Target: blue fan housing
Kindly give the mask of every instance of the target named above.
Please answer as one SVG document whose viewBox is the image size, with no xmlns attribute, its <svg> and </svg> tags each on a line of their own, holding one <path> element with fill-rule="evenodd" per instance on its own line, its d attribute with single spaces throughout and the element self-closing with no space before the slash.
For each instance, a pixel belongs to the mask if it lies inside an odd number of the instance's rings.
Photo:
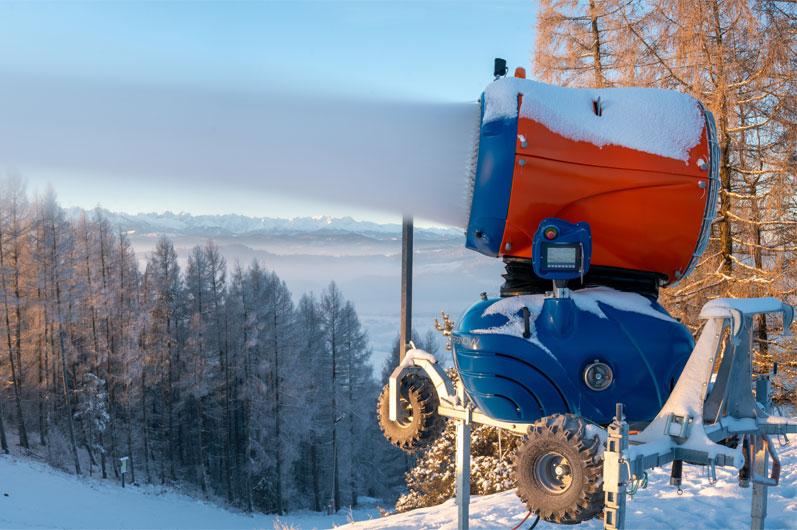
<svg viewBox="0 0 797 530">
<path fill-rule="evenodd" d="M 555 413 L 576 413 L 599 424 L 612 422 L 616 403 L 625 403 L 628 421 L 641 422 L 652 420 L 668 398 L 694 346 L 693 337 L 683 325 L 671 318 L 656 301 L 636 294 L 615 292 L 603 287 L 599 299 L 589 295 L 590 289 L 573 292 L 573 298 L 545 298 L 541 295 L 522 296 L 479 301 L 469 308 L 460 321 L 452 336 L 455 365 L 469 395 L 480 409 L 490 417 L 509 422 L 530 422 Z M 589 386 L 586 371 L 596 364 L 611 372 L 611 384 L 596 391 Z M 528 317 L 529 338 L 524 338 L 524 308 Z M 612 303 L 612 295 L 622 297 L 623 303 Z M 664 318 L 650 315 L 653 310 Z M 495 313 L 496 306 L 504 309 Z"/>
</svg>

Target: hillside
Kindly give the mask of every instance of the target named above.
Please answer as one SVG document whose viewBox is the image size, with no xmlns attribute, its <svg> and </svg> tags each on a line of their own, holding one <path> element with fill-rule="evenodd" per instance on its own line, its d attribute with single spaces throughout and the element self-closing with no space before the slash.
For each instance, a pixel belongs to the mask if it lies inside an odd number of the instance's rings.
<svg viewBox="0 0 797 530">
<path fill-rule="evenodd" d="M 129 487 L 122 489 L 117 483 L 78 478 L 29 459 L 2 455 L 0 461 L 0 528 L 160 528 L 223 529 L 248 528 L 311 530 L 337 527 L 355 530 L 401 529 L 412 530 L 452 530 L 456 528 L 456 507 L 451 500 L 439 506 L 381 518 L 373 500 L 366 499 L 362 508 L 350 512 L 344 509 L 333 517 L 310 512 L 293 513 L 282 517 L 238 513 L 156 486 Z M 687 466 L 682 496 L 668 485 L 668 470 L 655 470 L 650 473 L 650 486 L 630 500 L 627 524 L 628 529 L 672 529 L 693 528 L 717 530 L 749 528 L 750 490 L 737 488 L 734 472 L 718 469 L 718 483 L 711 486 L 700 468 Z M 779 449 L 782 465 L 781 486 L 770 489 L 767 524 L 768 529 L 797 529 L 797 443 Z M 513 491 L 475 498 L 471 502 L 471 528 L 505 530 L 518 524 L 527 513 Z M 602 528 L 599 519 L 578 526 L 579 530 L 594 530 Z M 536 529 L 563 528 L 541 522 Z M 527 528 L 533 517 L 522 527 Z"/>
</svg>

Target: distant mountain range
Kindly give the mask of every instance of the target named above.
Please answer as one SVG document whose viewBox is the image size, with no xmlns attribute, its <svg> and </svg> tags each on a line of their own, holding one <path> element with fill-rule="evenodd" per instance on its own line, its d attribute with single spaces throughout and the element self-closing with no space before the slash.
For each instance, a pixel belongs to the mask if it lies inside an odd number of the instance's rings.
<svg viewBox="0 0 797 530">
<path fill-rule="evenodd" d="M 285 235 L 314 233 L 333 234 L 358 234 L 381 239 L 387 237 L 393 238 L 401 235 L 401 224 L 383 224 L 356 220 L 351 217 L 331 217 L 327 216 L 301 217 L 290 219 L 263 217 L 252 217 L 234 214 L 216 215 L 193 215 L 189 213 L 175 213 L 171 212 L 130 214 L 102 209 L 102 213 L 110 222 L 126 232 L 142 235 L 148 234 L 187 235 L 210 237 L 223 237 L 249 235 Z M 461 229 L 444 228 L 414 228 L 414 237 L 422 239 L 456 239 L 464 237 Z M 71 207 L 67 212 L 70 217 L 77 218 L 83 210 Z"/>
</svg>

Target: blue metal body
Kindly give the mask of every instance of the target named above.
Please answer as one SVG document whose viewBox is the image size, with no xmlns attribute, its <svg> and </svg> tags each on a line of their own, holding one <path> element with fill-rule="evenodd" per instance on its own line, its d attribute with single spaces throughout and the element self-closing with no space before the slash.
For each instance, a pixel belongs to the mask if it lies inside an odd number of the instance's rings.
<svg viewBox="0 0 797 530">
<path fill-rule="evenodd" d="M 514 169 L 516 140 L 518 128 L 518 118 L 491 121 L 481 125 L 477 166 L 469 222 L 466 232 L 466 247 L 492 257 L 498 257 L 508 212 Z M 484 111 L 482 104 L 482 119 Z"/>
<path fill-rule="evenodd" d="M 581 310 L 571 298 L 546 298 L 539 308 L 542 295 L 534 295 L 540 298 L 514 297 L 517 310 L 513 315 L 484 313 L 493 305 L 510 298 L 481 300 L 468 309 L 451 336 L 456 367 L 468 393 L 482 411 L 493 418 L 510 422 L 532 422 L 541 417 L 557 413 L 577 413 L 599 424 L 610 424 L 617 402 L 626 404 L 628 421 L 651 421 L 661 408 L 672 390 L 695 343 L 687 329 L 676 321 L 624 310 L 597 301 L 598 306 L 607 318 L 602 318 L 593 311 Z M 584 369 L 595 360 L 610 365 L 615 380 L 604 391 L 593 391 L 585 384 Z M 529 317 L 533 332 L 528 340 L 522 337 L 523 309 L 527 301 L 533 301 Z M 665 315 L 665 311 L 656 301 L 628 293 Z"/>
</svg>

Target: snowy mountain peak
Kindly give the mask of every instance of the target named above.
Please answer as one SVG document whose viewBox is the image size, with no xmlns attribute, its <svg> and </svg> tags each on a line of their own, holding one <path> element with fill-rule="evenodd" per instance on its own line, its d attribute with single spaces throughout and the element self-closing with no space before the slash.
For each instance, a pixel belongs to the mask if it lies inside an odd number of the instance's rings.
<svg viewBox="0 0 797 530">
<path fill-rule="evenodd" d="M 186 212 L 175 213 L 170 211 L 128 214 L 124 212 L 112 212 L 101 208 L 102 215 L 121 230 L 130 233 L 154 233 L 176 235 L 200 235 L 210 237 L 265 234 L 290 234 L 322 232 L 327 233 L 350 233 L 383 237 L 388 236 L 401 236 L 401 225 L 397 223 L 378 223 L 357 220 L 349 216 L 343 217 L 333 217 L 325 215 L 287 219 L 283 218 L 255 217 L 236 214 L 204 215 L 196 215 Z M 462 237 L 461 230 L 444 228 L 419 228 L 415 227 L 415 237 L 430 238 L 453 238 Z M 69 208 L 66 213 L 72 218 L 78 218 L 83 211 L 78 208 Z"/>
</svg>

